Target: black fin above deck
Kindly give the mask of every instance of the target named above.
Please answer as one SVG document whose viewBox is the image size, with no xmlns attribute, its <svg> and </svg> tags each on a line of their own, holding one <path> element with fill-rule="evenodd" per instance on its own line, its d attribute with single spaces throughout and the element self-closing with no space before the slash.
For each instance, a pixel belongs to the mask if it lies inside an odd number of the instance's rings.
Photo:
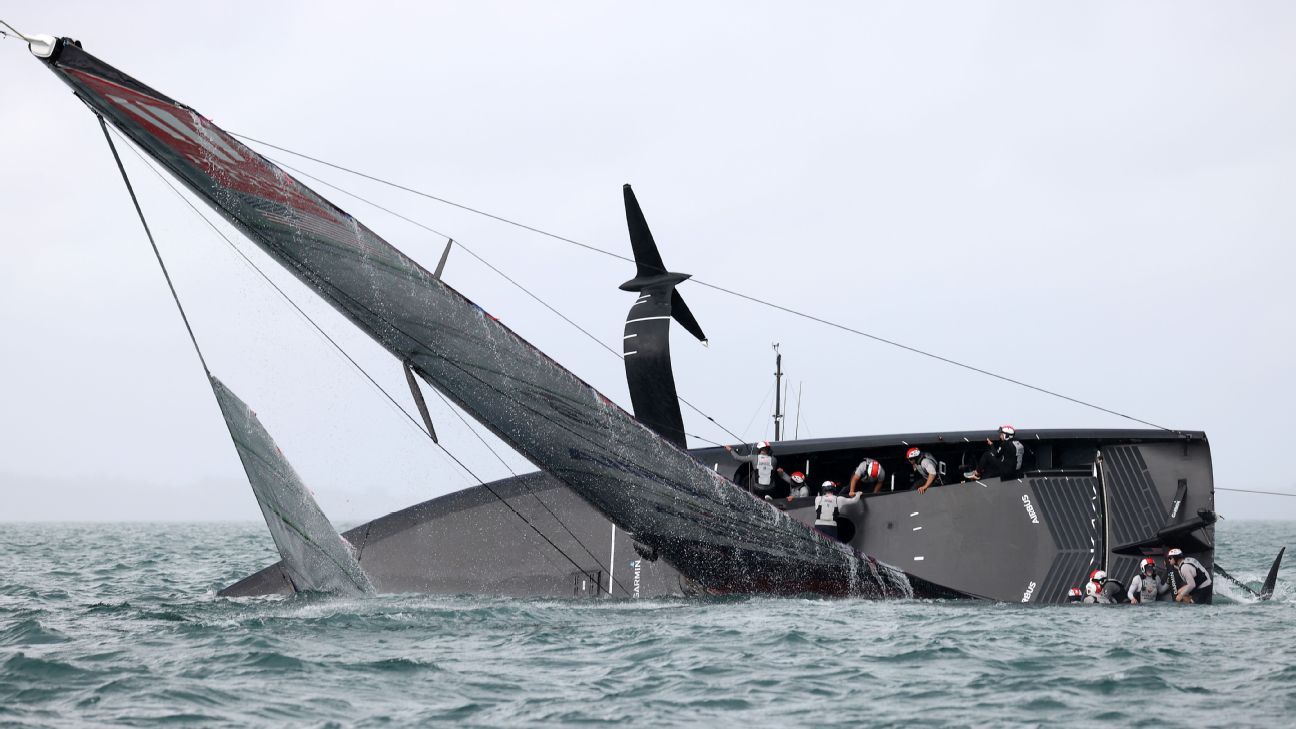
<svg viewBox="0 0 1296 729">
<path fill-rule="evenodd" d="M 623 356 L 635 417 L 664 438 L 682 447 L 687 446 L 670 355 L 669 334 L 671 318 L 705 344 L 706 338 L 698 322 L 675 287 L 690 275 L 667 271 L 641 208 L 629 184 L 623 188 L 628 228 L 636 264 L 636 277 L 619 286 L 623 290 L 639 293 L 639 298 L 631 305 L 625 324 L 623 340 Z"/>
</svg>

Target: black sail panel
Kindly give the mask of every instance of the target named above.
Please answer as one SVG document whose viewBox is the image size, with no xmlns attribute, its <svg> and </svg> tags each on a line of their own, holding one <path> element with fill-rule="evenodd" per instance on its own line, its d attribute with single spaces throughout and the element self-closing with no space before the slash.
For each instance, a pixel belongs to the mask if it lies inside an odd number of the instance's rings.
<svg viewBox="0 0 1296 729">
<path fill-rule="evenodd" d="M 85 101 L 269 254 L 394 355 L 535 464 L 562 481 L 621 528 L 658 553 L 702 589 L 720 593 L 812 593 L 894 597 L 911 594 L 904 574 L 826 539 L 766 503 L 758 501 L 662 438 L 354 219 L 188 107 L 164 97 L 64 40 L 47 64 Z"/>
</svg>

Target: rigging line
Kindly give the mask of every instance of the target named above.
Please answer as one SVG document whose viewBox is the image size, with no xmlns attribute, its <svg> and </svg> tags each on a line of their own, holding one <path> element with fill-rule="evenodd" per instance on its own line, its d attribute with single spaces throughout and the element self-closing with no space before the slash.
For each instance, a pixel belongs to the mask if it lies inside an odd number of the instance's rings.
<svg viewBox="0 0 1296 729">
<path fill-rule="evenodd" d="M 424 435 L 428 435 L 428 431 L 407 412 L 382 385 L 378 382 L 331 337 L 280 287 L 245 254 L 233 242 L 229 237 L 209 220 L 163 175 L 151 165 L 145 165 L 159 177 L 251 267 L 375 387 Z M 455 463 L 508 508 L 581 572 L 585 569 L 578 564 L 539 529 L 445 447 L 437 441 L 432 441 Z M 531 488 L 529 484 L 523 483 L 527 493 L 533 497 L 595 562 L 597 567 L 604 568 L 599 559 L 584 543 Z M 516 477 L 515 472 L 484 439 L 477 431 L 469 426 L 470 430 L 505 467 Z M 449 408 L 467 426 L 469 424 L 455 408 Z M 614 583 L 628 595 L 630 591 L 615 578 Z M 448 401 L 437 389 L 432 389 L 448 407 Z M 132 152 L 143 161 L 143 156 L 136 150 L 128 145 Z"/>
<path fill-rule="evenodd" d="M 311 317 L 304 310 L 222 231 L 203 214 L 166 176 L 149 164 L 142 154 L 132 146 L 126 146 L 185 203 L 199 217 L 230 246 L 232 250 L 268 284 L 308 323 L 330 344 L 393 405 L 401 412 L 417 430 L 425 436 L 430 436 L 425 427 L 411 416 L 388 391 L 361 365 Z"/>
<path fill-rule="evenodd" d="M 1215 487 L 1215 491 L 1224 491 L 1248 493 L 1256 494 L 1273 495 L 1292 497 L 1296 497 L 1296 493 L 1267 491 L 1261 490 L 1253 490 L 1233 488 Z"/>
<path fill-rule="evenodd" d="M 624 361 L 624 356 L 593 334 L 482 257 L 458 239 L 355 193 L 340 187 L 282 161 L 267 156 L 266 159 L 280 166 L 400 219 L 422 229 L 450 240 L 474 258 L 570 325 L 618 359 Z M 737 441 L 743 441 L 741 437 L 677 393 L 677 399 L 732 437 Z M 715 443 L 709 439 L 698 438 L 703 441 Z"/>
<path fill-rule="evenodd" d="M 1076 404 L 1161 430 L 1178 433 L 1179 431 L 1047 389 L 878 336 L 736 291 L 693 277 L 688 281 L 761 305 L 898 348 Z M 633 263 L 632 259 L 604 249 L 543 230 L 352 169 L 247 136 L 231 132 L 236 137 L 273 148 L 329 167 L 492 219 L 600 254 Z"/>
<path fill-rule="evenodd" d="M 190 339 L 206 375 L 210 379 L 211 373 L 169 273 L 161 255 L 118 151 L 112 139 L 103 116 L 96 115 L 100 125 L 136 211 L 178 310 Z"/>
<path fill-rule="evenodd" d="M 633 263 L 633 259 L 600 248 L 558 235 L 443 198 L 354 170 L 254 138 L 233 132 L 228 132 L 233 136 L 262 145 L 376 182 L 479 215 L 544 236 L 552 238 L 596 252 Z"/>
</svg>

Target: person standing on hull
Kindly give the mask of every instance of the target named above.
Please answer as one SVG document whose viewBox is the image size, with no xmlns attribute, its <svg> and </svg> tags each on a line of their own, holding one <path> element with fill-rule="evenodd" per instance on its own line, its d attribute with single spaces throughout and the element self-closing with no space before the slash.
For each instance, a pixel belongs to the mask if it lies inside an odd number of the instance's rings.
<svg viewBox="0 0 1296 729">
<path fill-rule="evenodd" d="M 1210 602 L 1213 590 L 1213 584 L 1210 574 L 1200 562 L 1194 558 L 1185 556 L 1182 550 L 1178 548 L 1172 548 L 1167 554 L 1167 561 L 1178 577 L 1174 600 L 1178 602 L 1191 603 Z"/>
<path fill-rule="evenodd" d="M 1144 604 L 1157 601 L 1161 596 L 1169 592 L 1169 588 L 1157 572 L 1155 566 L 1155 561 L 1151 558 L 1146 558 L 1141 561 L 1139 570 L 1131 580 L 1127 594 L 1130 604 Z"/>
<path fill-rule="evenodd" d="M 852 475 L 849 486 L 848 499 L 856 496 L 857 490 L 862 493 L 869 484 L 873 485 L 872 493 L 879 493 L 886 479 L 886 474 L 884 469 L 878 461 L 866 457 L 859 464 Z"/>
<path fill-rule="evenodd" d="M 1015 427 L 1003 424 L 998 430 L 998 441 L 985 440 L 991 448 L 981 456 L 975 469 L 964 474 L 966 478 L 976 480 L 987 478 L 1007 478 L 1021 472 L 1026 448 L 1016 439 Z"/>
<path fill-rule="evenodd" d="M 822 483 L 820 495 L 815 498 L 815 530 L 834 540 L 838 540 L 838 534 L 836 520 L 840 498 L 835 493 L 837 485 L 834 481 L 829 480 Z"/>
<path fill-rule="evenodd" d="M 906 452 L 906 457 L 918 478 L 923 483 L 916 489 L 920 493 L 925 493 L 928 488 L 937 483 L 939 476 L 939 466 L 934 456 L 917 448 L 911 448 Z"/>
<path fill-rule="evenodd" d="M 746 480 L 747 489 L 754 491 L 769 492 L 773 487 L 773 476 L 777 466 L 777 459 L 773 456 L 770 444 L 766 441 L 758 441 L 754 447 L 754 452 L 748 455 L 740 455 L 731 447 L 727 445 L 723 447 L 735 460 L 749 465 L 749 470 Z"/>
</svg>

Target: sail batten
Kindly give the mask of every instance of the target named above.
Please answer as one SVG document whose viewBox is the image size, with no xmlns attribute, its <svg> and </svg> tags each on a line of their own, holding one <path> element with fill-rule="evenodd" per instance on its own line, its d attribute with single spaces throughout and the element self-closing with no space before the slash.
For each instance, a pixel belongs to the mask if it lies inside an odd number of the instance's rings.
<svg viewBox="0 0 1296 729">
<path fill-rule="evenodd" d="M 903 575 L 832 542 L 743 491 L 643 425 L 625 411 L 342 210 L 191 109 L 157 93 L 66 41 L 47 63 L 90 106 L 352 322 L 525 457 L 560 480 L 640 542 L 654 549 L 702 589 L 718 592 L 815 593 L 903 597 L 911 592 Z"/>
</svg>

